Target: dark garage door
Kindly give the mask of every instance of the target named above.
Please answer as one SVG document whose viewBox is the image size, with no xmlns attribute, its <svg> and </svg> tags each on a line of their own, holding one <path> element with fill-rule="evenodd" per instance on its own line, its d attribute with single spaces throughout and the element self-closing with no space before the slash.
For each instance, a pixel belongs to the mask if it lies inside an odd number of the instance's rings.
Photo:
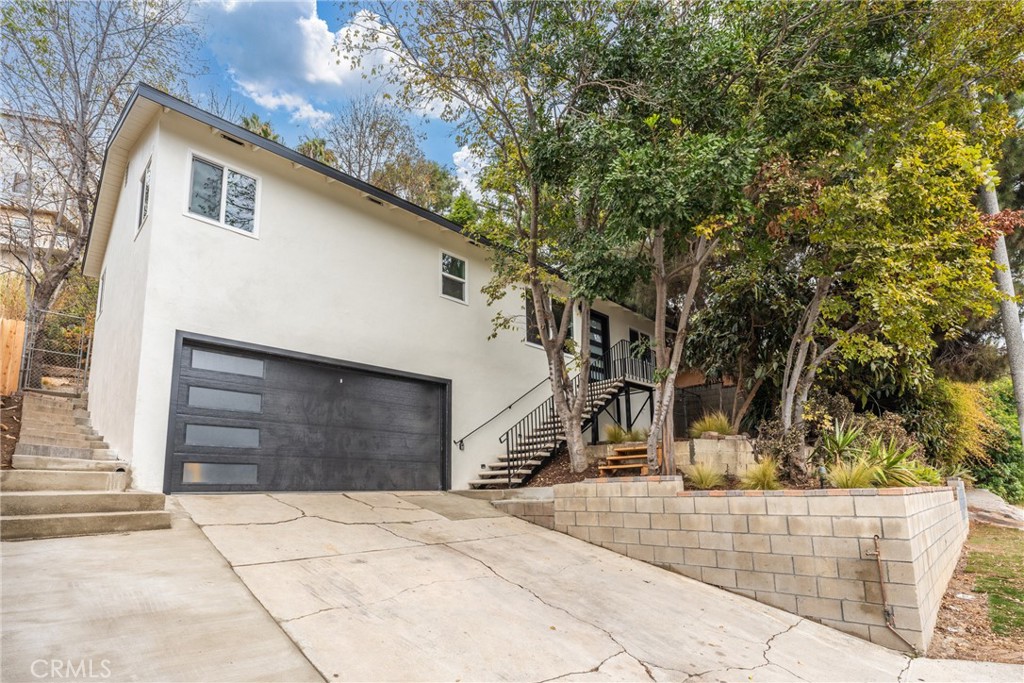
<svg viewBox="0 0 1024 683">
<path fill-rule="evenodd" d="M 184 340 L 179 341 L 165 489 L 178 492 L 243 491 L 436 490 L 446 487 L 447 441 L 447 382 L 348 364 L 305 359 Z"/>
</svg>

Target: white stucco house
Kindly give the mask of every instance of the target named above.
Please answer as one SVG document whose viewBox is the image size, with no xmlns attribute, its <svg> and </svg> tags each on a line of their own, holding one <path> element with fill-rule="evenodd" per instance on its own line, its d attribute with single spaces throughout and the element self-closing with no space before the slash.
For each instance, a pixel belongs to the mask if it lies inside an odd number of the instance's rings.
<svg viewBox="0 0 1024 683">
<path fill-rule="evenodd" d="M 510 448 L 506 434 L 550 396 L 545 355 L 523 328 L 489 340 L 494 313 L 479 290 L 491 276 L 487 249 L 461 234 L 459 225 L 142 84 L 130 99 L 108 144 L 83 272 L 101 280 L 89 388 L 89 406 L 94 426 L 132 467 L 136 488 L 167 492 L 466 488 Z M 616 303 L 599 301 L 590 331 L 599 381 L 623 376 L 628 359 L 613 351 L 652 331 L 650 321 Z M 596 419 L 647 426 L 643 386 L 620 381 L 602 392 L 615 403 Z M 507 314 L 527 318 L 523 296 L 512 294 L 499 304 Z"/>
</svg>

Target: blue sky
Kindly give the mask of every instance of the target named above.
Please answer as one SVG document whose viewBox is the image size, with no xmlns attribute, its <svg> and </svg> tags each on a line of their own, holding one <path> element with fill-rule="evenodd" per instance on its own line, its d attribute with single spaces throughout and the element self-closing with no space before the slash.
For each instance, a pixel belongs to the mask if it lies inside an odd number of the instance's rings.
<svg viewBox="0 0 1024 683">
<path fill-rule="evenodd" d="M 204 37 L 201 56 L 209 72 L 192 80 L 190 87 L 200 106 L 205 94 L 214 89 L 221 98 L 228 96 L 247 113 L 254 112 L 273 123 L 274 128 L 291 147 L 329 118 L 346 99 L 368 92 L 378 92 L 384 85 L 383 81 L 364 79 L 362 71 L 353 71 L 347 62 L 339 63 L 331 48 L 346 25 L 350 10 L 341 9 L 339 3 L 293 0 L 276 2 L 243 0 L 216 0 L 198 5 L 194 11 Z M 462 156 L 452 134 L 451 126 L 436 118 L 412 115 L 409 122 L 427 135 L 420 144 L 427 156 L 455 170 L 460 170 Z M 466 178 L 464 167 L 460 176 Z"/>
</svg>

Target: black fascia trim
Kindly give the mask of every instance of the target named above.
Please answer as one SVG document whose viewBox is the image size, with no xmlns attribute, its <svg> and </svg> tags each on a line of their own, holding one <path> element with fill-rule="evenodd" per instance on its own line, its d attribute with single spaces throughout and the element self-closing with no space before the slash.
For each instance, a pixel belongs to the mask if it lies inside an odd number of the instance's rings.
<svg viewBox="0 0 1024 683">
<path fill-rule="evenodd" d="M 451 489 L 452 379 L 444 378 L 338 359 L 202 334 L 177 330 L 175 334 L 171 390 L 168 399 L 169 409 L 164 469 L 164 494 L 170 494 L 172 474 L 169 467 L 173 454 L 177 396 L 180 390 L 179 379 L 183 350 L 186 343 L 191 343 L 244 352 L 257 353 L 286 359 L 360 371 L 399 378 L 431 383 L 441 386 L 444 393 L 442 408 L 442 418 L 445 423 L 442 427 L 443 444 L 441 469 L 443 490 Z"/>
</svg>

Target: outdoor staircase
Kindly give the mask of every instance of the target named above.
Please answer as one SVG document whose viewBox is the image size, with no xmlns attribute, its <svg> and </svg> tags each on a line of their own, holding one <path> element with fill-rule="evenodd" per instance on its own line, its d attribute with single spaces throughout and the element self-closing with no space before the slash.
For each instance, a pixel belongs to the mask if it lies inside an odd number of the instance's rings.
<svg viewBox="0 0 1024 683">
<path fill-rule="evenodd" d="M 630 473 L 642 476 L 649 474 L 649 464 L 647 458 L 647 448 L 645 444 L 635 446 L 619 446 L 612 449 L 614 454 L 606 457 L 606 463 L 598 467 L 600 474 L 614 474 Z M 660 465 L 663 451 L 659 445 L 657 452 L 658 464 Z"/>
<path fill-rule="evenodd" d="M 56 396 L 26 391 L 24 395 L 20 437 L 13 456 L 13 469 L 0 472 L 0 540 L 20 540 L 170 528 L 170 514 L 164 511 L 164 494 L 130 490 L 130 469 L 91 427 L 86 398 L 82 396 Z"/>
<path fill-rule="evenodd" d="M 553 399 L 549 398 L 518 426 L 506 434 L 502 441 L 508 444 L 507 453 L 500 456 L 479 473 L 479 478 L 468 482 L 471 489 L 504 488 L 523 484 L 552 456 L 564 446 L 566 439 L 561 423 L 554 409 Z M 588 388 L 588 403 L 583 412 L 582 421 L 585 427 L 591 419 L 618 397 L 626 384 L 623 378 L 589 382 Z"/>
</svg>

